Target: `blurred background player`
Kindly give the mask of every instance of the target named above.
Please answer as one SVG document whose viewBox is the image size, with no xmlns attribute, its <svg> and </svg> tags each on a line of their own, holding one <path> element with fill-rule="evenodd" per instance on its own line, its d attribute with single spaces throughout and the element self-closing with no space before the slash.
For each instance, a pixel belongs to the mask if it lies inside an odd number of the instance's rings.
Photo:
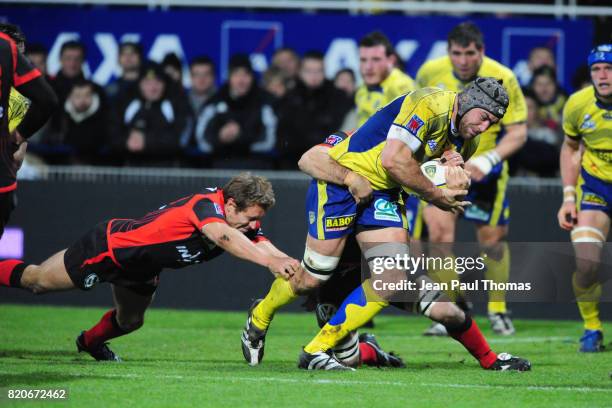
<svg viewBox="0 0 612 408">
<path fill-rule="evenodd" d="M 527 138 L 526 115 L 526 105 L 518 81 L 510 69 L 485 56 L 485 47 L 481 30 L 470 21 L 455 26 L 448 35 L 448 55 L 426 62 L 417 73 L 417 82 L 420 87 L 436 87 L 459 92 L 477 76 L 488 76 L 503 80 L 503 85 L 509 95 L 510 104 L 504 117 L 481 135 L 477 151 L 464 167 L 471 173 L 472 183 L 467 200 L 473 203 L 462 216 L 467 220 L 475 222 L 478 241 L 484 250 L 486 267 L 485 278 L 499 283 L 508 281 L 510 269 L 510 256 L 508 244 L 504 241 L 508 233 L 509 209 L 506 193 L 509 176 L 507 159 L 522 147 Z M 427 225 L 430 243 L 454 243 L 457 214 L 442 211 L 432 206 L 427 206 L 422 212 Z M 504 291 L 491 291 L 489 295 L 488 314 L 494 333 L 511 336 L 515 331 L 507 310 Z M 457 278 L 455 270 L 432 270 L 435 280 L 446 282 Z M 434 324 L 426 333 L 445 335 L 443 327 Z M 440 252 L 451 252 L 450 245 L 435 246 Z M 462 294 L 450 293 L 452 300 L 461 300 Z M 440 256 L 452 255 L 447 253 Z"/>
<path fill-rule="evenodd" d="M 32 67 L 23 54 L 25 42 L 25 38 L 19 27 L 4 22 L 0 27 L 0 111 L 9 113 L 0 118 L 0 153 L 2 157 L 0 169 L 0 236 L 2 235 L 11 213 L 16 205 L 15 191 L 17 187 L 16 175 L 24 158 L 27 147 L 26 140 L 44 125 L 51 115 L 57 105 L 57 99 L 49 85 L 38 70 Z"/>
<path fill-rule="evenodd" d="M 275 202 L 272 185 L 264 178 L 246 172 L 232 178 L 222 189 L 210 188 L 169 203 L 139 219 L 114 219 L 100 223 L 68 248 L 57 253 L 39 265 L 26 264 L 19 260 L 0 261 L 0 286 L 23 288 L 35 294 L 76 289 L 89 290 L 102 281 L 111 283 L 115 307 L 106 312 L 98 324 L 78 336 L 76 342 L 79 352 L 85 351 L 97 360 L 120 361 L 119 357 L 107 347 L 106 341 L 135 331 L 143 325 L 145 311 L 151 303 L 159 282 L 159 276 L 164 268 L 177 269 L 211 260 L 226 251 L 234 256 L 268 268 L 274 275 L 286 279 L 299 269 L 298 261 L 288 257 L 268 241 L 261 231 L 260 221 Z"/>
<path fill-rule="evenodd" d="M 400 70 L 394 67 L 394 49 L 388 38 L 381 32 L 377 31 L 368 34 L 359 41 L 359 68 L 363 83 L 357 90 L 355 97 L 355 103 L 357 107 L 357 123 L 355 127 L 360 127 L 379 109 L 385 106 L 399 96 L 415 90 L 416 86 L 412 78 Z"/>
<path fill-rule="evenodd" d="M 593 49 L 587 58 L 593 85 L 577 92 L 570 96 L 563 112 L 563 126 L 565 137 L 560 156 L 560 165 L 564 197 L 563 203 L 558 213 L 558 221 L 561 228 L 570 231 L 576 255 L 576 270 L 572 279 L 574 290 L 580 313 L 584 321 L 584 334 L 580 340 L 580 352 L 597 352 L 603 350 L 603 332 L 599 314 L 599 302 L 602 292 L 602 285 L 598 276 L 602 248 L 610 229 L 610 218 L 612 214 L 612 161 L 609 154 L 612 146 L 612 44 L 604 44 Z"/>
</svg>

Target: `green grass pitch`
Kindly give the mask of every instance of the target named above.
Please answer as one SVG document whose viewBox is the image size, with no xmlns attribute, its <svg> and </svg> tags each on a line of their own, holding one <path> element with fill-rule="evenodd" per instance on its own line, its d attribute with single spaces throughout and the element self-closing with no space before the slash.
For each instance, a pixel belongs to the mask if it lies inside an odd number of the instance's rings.
<svg viewBox="0 0 612 408">
<path fill-rule="evenodd" d="M 597 407 L 612 406 L 612 352 L 584 355 L 577 353 L 577 338 L 582 328 L 579 322 L 522 320 L 515 321 L 518 334 L 510 338 L 493 336 L 483 318 L 477 320 L 495 351 L 506 351 L 531 359 L 533 370 L 527 373 L 490 372 L 480 369 L 476 361 L 455 341 L 445 338 L 426 338 L 419 335 L 429 324 L 423 317 L 379 316 L 374 331 L 384 349 L 397 351 L 407 362 L 408 368 L 402 370 L 363 368 L 351 373 L 305 372 L 295 368 L 299 350 L 316 332 L 315 318 L 308 314 L 278 314 L 269 332 L 264 363 L 258 367 L 247 367 L 242 358 L 239 335 L 245 319 L 245 313 L 150 309 L 144 327 L 132 334 L 112 341 L 111 348 L 125 360 L 121 364 L 97 363 L 86 355 L 76 353 L 74 339 L 79 332 L 97 322 L 104 310 L 91 308 L 39 307 L 0 305 L 0 406 L 24 406 L 49 405 L 48 401 L 34 403 L 7 399 L 7 389 L 68 389 L 67 403 L 72 406 L 103 407 L 127 406 L 140 407 L 196 406 L 201 407 L 368 407 L 459 407 L 538 406 Z"/>
</svg>

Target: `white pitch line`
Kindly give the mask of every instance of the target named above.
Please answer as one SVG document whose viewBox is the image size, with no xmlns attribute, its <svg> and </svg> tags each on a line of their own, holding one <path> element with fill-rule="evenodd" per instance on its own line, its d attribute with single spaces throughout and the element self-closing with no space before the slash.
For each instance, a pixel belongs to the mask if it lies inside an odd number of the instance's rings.
<svg viewBox="0 0 612 408">
<path fill-rule="evenodd" d="M 512 337 L 502 338 L 490 337 L 486 340 L 491 343 L 521 343 L 544 342 L 564 342 L 569 341 L 576 342 L 574 338 L 568 337 L 562 337 Z M 406 336 L 395 334 L 385 334 L 384 337 L 387 338 L 400 338 L 410 340 L 415 340 L 419 339 L 424 340 L 428 340 L 432 338 L 432 336 Z M 442 339 L 449 337 L 443 336 L 436 336 Z"/>
<path fill-rule="evenodd" d="M 211 376 L 157 375 L 151 376 L 131 373 L 123 374 L 107 374 L 91 372 L 89 373 L 63 373 L 76 378 L 91 377 L 149 379 L 153 376 L 156 378 L 181 380 L 200 380 L 226 382 L 263 382 L 313 384 L 340 385 L 352 386 L 359 385 L 391 386 L 406 387 L 427 387 L 477 389 L 525 390 L 534 391 L 543 391 L 590 392 L 595 392 L 612 393 L 612 388 L 570 387 L 540 386 L 527 386 L 519 387 L 512 385 L 508 386 L 502 385 L 464 384 L 444 383 L 415 383 L 392 381 L 373 381 L 353 380 L 331 379 L 307 379 L 276 377 L 237 377 L 235 376 L 222 378 Z M 529 376 L 526 373 L 521 375 Z"/>
</svg>

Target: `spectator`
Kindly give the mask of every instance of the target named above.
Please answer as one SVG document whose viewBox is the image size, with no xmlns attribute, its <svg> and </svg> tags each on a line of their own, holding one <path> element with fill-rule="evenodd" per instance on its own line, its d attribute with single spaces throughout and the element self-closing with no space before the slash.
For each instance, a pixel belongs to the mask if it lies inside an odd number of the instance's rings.
<svg viewBox="0 0 612 408">
<path fill-rule="evenodd" d="M 193 59 L 190 65 L 190 75 L 191 87 L 187 94 L 189 104 L 190 112 L 188 119 L 188 124 L 184 133 L 181 139 L 181 147 L 191 147 L 193 139 L 193 134 L 195 127 L 195 123 L 198 117 L 202 112 L 206 104 L 216 92 L 216 83 L 215 64 L 208 56 L 200 56 Z"/>
<path fill-rule="evenodd" d="M 522 149 L 516 154 L 512 160 L 512 167 L 516 169 L 518 166 L 518 171 L 528 172 L 541 177 L 555 177 L 559 168 L 559 157 L 562 138 L 558 132 L 546 125 L 540 118 L 538 114 L 539 107 L 535 97 L 531 91 L 525 91 L 525 97 L 527 108 L 527 116 L 528 138 Z"/>
<path fill-rule="evenodd" d="M 292 48 L 284 47 L 276 50 L 272 58 L 272 66 L 279 68 L 284 75 L 287 89 L 290 90 L 295 87 L 300 66 L 300 59 L 297 53 Z"/>
<path fill-rule="evenodd" d="M 118 58 L 118 62 L 121 69 L 121 76 L 107 86 L 105 90 L 108 98 L 115 103 L 121 103 L 122 99 L 133 98 L 137 92 L 138 81 L 142 64 L 142 58 L 143 58 L 141 46 L 137 43 L 131 42 L 125 42 L 120 45 Z"/>
<path fill-rule="evenodd" d="M 182 63 L 179 57 L 174 53 L 168 53 L 164 58 L 161 64 L 164 71 L 169 79 L 178 84 L 182 87 L 183 82 L 182 78 L 183 74 L 183 70 Z"/>
<path fill-rule="evenodd" d="M 518 70 L 517 75 L 521 86 L 528 86 L 532 79 L 535 70 L 543 66 L 547 66 L 556 70 L 556 64 L 555 57 L 552 50 L 550 48 L 543 46 L 535 47 L 530 51 L 526 66 L 522 65 Z"/>
<path fill-rule="evenodd" d="M 259 157 L 253 157 L 253 153 L 261 153 L 268 154 L 272 153 L 276 139 L 276 124 L 277 120 L 272 107 L 270 96 L 259 88 L 256 83 L 253 69 L 247 56 L 241 55 L 235 55 L 230 62 L 228 80 L 205 108 L 198 118 L 195 134 L 199 149 L 203 152 L 212 154 L 210 165 L 216 168 L 271 168 L 270 160 Z"/>
<path fill-rule="evenodd" d="M 539 119 L 545 122 L 550 127 L 556 131 L 561 133 L 562 111 L 567 99 L 567 96 L 558 83 L 556 79 L 556 73 L 554 69 L 548 66 L 543 66 L 535 70 L 530 85 L 531 90 L 539 107 L 538 112 Z"/>
<path fill-rule="evenodd" d="M 353 101 L 355 94 L 357 88 L 355 75 L 352 69 L 346 68 L 338 71 L 335 76 L 334 81 L 334 85 L 339 89 L 345 92 L 346 95 Z"/>
<path fill-rule="evenodd" d="M 68 41 L 63 43 L 60 49 L 60 71 L 49 81 L 54 90 L 58 98 L 60 107 L 64 106 L 67 98 L 73 87 L 76 82 L 84 81 L 85 77 L 82 68 L 83 63 L 85 59 L 85 48 L 82 43 L 75 41 Z M 64 143 L 64 136 L 62 133 L 63 109 L 58 109 L 52 117 L 49 132 L 46 137 L 42 142 L 48 144 L 60 144 Z M 104 108 L 105 102 L 105 94 L 103 89 L 99 86 L 94 84 L 95 91 L 101 99 L 101 103 Z"/>
<path fill-rule="evenodd" d="M 281 69 L 275 66 L 271 66 L 263 75 L 262 80 L 262 86 L 264 90 L 272 95 L 279 101 L 286 95 L 287 91 L 287 82 L 286 78 Z"/>
<path fill-rule="evenodd" d="M 352 102 L 343 91 L 336 88 L 333 83 L 325 78 L 324 62 L 322 53 L 317 52 L 310 52 L 304 55 L 300 69 L 299 80 L 294 89 L 288 92 L 279 109 L 279 129 L 278 133 L 279 143 L 279 151 L 282 156 L 280 167 L 293 169 L 297 167 L 297 162 L 300 156 L 309 148 L 318 143 L 327 135 L 339 129 L 347 113 L 351 108 Z"/>
<path fill-rule="evenodd" d="M 180 137 L 184 129 L 186 121 L 186 112 L 180 108 L 179 104 L 168 95 L 168 80 L 161 66 L 150 62 L 143 70 L 138 83 L 138 95 L 120 108 L 114 118 L 114 127 L 111 133 L 113 147 L 125 156 L 127 165 L 149 165 L 164 166 L 176 164 L 177 155 L 179 151 Z"/>
<path fill-rule="evenodd" d="M 43 76 L 47 77 L 47 71 L 46 66 L 48 53 L 46 48 L 41 44 L 34 43 L 32 44 L 27 44 L 26 47 L 25 55 L 35 67 L 41 72 Z"/>
<path fill-rule="evenodd" d="M 64 111 L 62 125 L 65 143 L 75 149 L 71 162 L 81 164 L 99 164 L 99 153 L 106 143 L 108 126 L 106 114 L 103 109 L 100 96 L 96 93 L 94 84 L 90 81 L 82 79 L 75 82 L 64 105 Z"/>
</svg>

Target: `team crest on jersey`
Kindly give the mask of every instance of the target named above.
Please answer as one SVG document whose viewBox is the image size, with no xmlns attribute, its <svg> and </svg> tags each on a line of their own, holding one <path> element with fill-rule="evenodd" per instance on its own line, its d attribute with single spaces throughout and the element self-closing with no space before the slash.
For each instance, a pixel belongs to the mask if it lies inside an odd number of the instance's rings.
<svg viewBox="0 0 612 408">
<path fill-rule="evenodd" d="M 410 120 L 409 120 L 407 128 L 409 132 L 415 136 L 417 136 L 418 132 L 420 129 L 424 124 L 424 122 L 418 115 L 414 114 Z"/>
<path fill-rule="evenodd" d="M 583 120 L 583 122 L 580 128 L 581 129 L 594 129 L 595 127 L 595 122 L 591 120 L 591 115 L 589 114 L 585 114 Z"/>
<path fill-rule="evenodd" d="M 215 212 L 219 215 L 224 216 L 224 212 L 222 207 L 217 203 L 213 203 L 215 210 Z"/>
<path fill-rule="evenodd" d="M 374 205 L 375 209 L 374 218 L 378 220 L 383 220 L 399 222 L 400 221 L 400 217 L 397 211 L 397 205 L 384 199 L 380 198 L 375 201 Z"/>
<path fill-rule="evenodd" d="M 327 144 L 331 146 L 334 146 L 343 141 L 343 138 L 335 134 L 331 134 L 333 135 L 329 135 L 325 140 L 325 144 Z"/>
</svg>

